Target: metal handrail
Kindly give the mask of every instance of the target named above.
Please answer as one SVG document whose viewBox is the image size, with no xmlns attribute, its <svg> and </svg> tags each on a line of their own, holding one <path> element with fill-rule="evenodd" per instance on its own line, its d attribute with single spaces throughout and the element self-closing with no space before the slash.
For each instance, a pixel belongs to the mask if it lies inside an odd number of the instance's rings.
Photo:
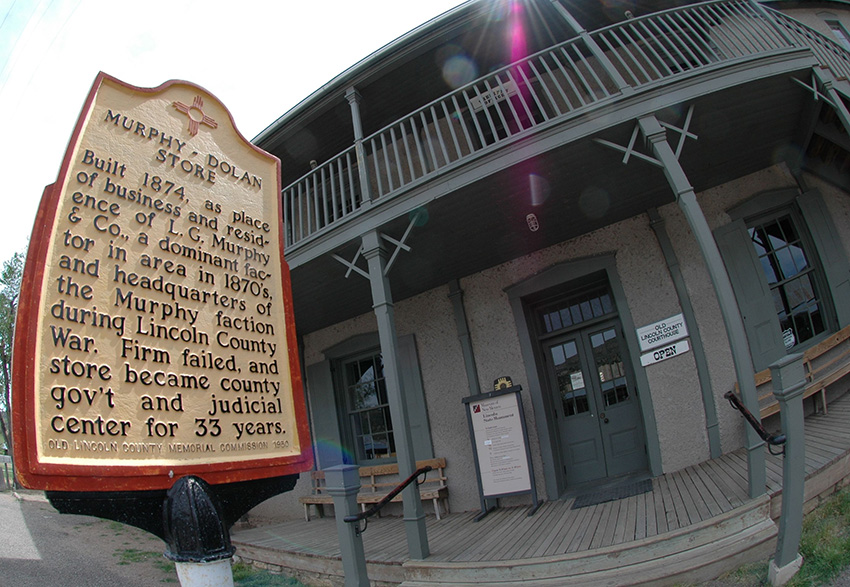
<svg viewBox="0 0 850 587">
<path fill-rule="evenodd" d="M 764 427 L 747 408 L 743 405 L 738 397 L 733 391 L 729 391 L 724 396 L 734 408 L 741 412 L 744 417 L 754 429 L 761 438 L 770 446 L 784 446 L 787 437 L 783 434 L 770 434 Z"/>
<path fill-rule="evenodd" d="M 422 474 L 426 474 L 434 468 L 429 465 L 418 469 L 410 476 L 397 486 L 378 502 L 366 510 L 354 515 L 345 516 L 343 519 L 345 523 L 354 523 L 366 520 L 370 517 L 376 514 L 402 491 Z M 362 529 L 358 527 L 356 531 L 358 535 L 366 530 L 366 525 Z"/>
</svg>

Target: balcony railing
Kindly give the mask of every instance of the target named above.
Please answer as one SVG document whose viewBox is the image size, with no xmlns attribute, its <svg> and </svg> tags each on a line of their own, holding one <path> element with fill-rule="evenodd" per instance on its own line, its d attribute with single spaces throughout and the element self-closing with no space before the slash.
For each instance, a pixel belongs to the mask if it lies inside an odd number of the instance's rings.
<svg viewBox="0 0 850 587">
<path fill-rule="evenodd" d="M 770 10 L 770 14 L 776 21 L 792 38 L 796 46 L 809 48 L 814 54 L 819 64 L 832 72 L 836 79 L 850 79 L 850 55 L 842 46 L 832 39 L 779 12 Z"/>
<path fill-rule="evenodd" d="M 837 78 L 850 78 L 850 55 L 834 41 L 783 14 L 746 0 L 708 2 L 636 18 L 590 33 L 588 43 L 580 36 L 511 64 L 458 89 L 382 129 L 308 173 L 282 191 L 287 248 L 330 230 L 358 212 L 367 203 L 382 201 L 438 175 L 475 156 L 503 146 L 536 129 L 566 120 L 623 94 L 624 86 L 638 91 L 685 75 L 794 48 L 810 48 L 819 63 Z"/>
</svg>

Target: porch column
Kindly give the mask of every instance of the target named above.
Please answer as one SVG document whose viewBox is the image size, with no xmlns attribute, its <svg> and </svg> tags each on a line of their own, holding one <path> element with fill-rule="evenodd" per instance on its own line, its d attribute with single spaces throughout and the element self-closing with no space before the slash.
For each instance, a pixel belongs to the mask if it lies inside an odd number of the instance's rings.
<svg viewBox="0 0 850 587">
<path fill-rule="evenodd" d="M 406 479 L 416 471 L 406 398 L 403 392 L 398 351 L 397 335 L 394 320 L 394 310 L 389 281 L 385 274 L 388 255 L 378 232 L 373 230 L 362 237 L 362 250 L 368 264 L 374 311 L 377 319 L 385 382 L 391 414 L 400 479 Z M 402 493 L 403 501 L 404 521 L 410 557 L 414 559 L 425 559 L 430 555 L 425 525 L 425 516 L 417 483 L 411 483 Z"/>
<path fill-rule="evenodd" d="M 803 363 L 803 355 L 799 353 L 784 357 L 770 366 L 773 385 L 773 392 L 780 406 L 781 429 L 785 432 L 786 438 L 783 466 L 782 503 L 777 544 L 774 556 L 770 563 L 768 577 L 772 586 L 777 587 L 785 584 L 797 573 L 802 563 L 802 558 L 798 551 L 801 537 L 803 517 L 805 469 L 805 433 L 803 409 L 803 394 L 807 383 Z"/>
<path fill-rule="evenodd" d="M 337 465 L 325 469 L 326 479 L 326 492 L 332 496 L 334 505 L 334 511 L 345 580 L 344 587 L 366 587 L 370 585 L 368 577 L 364 547 L 361 533 L 359 529 L 360 522 L 352 523 L 345 522 L 344 517 L 358 514 L 357 495 L 361 487 L 359 476 L 359 467 L 352 465 Z"/>
<path fill-rule="evenodd" d="M 715 291 L 725 323 L 743 403 L 758 418 L 759 410 L 752 361 L 742 320 L 727 272 L 710 229 L 697 201 L 695 193 L 674 152 L 667 141 L 665 131 L 655 116 L 645 116 L 638 121 L 641 130 L 661 165 L 665 175 L 688 222 L 701 251 Z M 766 475 L 764 451 L 764 443 L 750 426 L 746 426 L 749 478 L 749 497 L 756 497 L 766 492 Z"/>
<path fill-rule="evenodd" d="M 449 284 L 450 291 L 449 297 L 452 303 L 459 340 L 461 345 L 467 377 L 469 391 L 469 395 L 476 395 L 482 393 L 474 357 L 474 351 L 468 326 L 463 299 L 463 293 L 460 287 L 458 279 L 453 279 Z"/>
<path fill-rule="evenodd" d="M 355 152 L 358 165 L 358 175 L 361 188 L 362 198 L 364 203 L 371 200 L 370 186 L 367 167 L 367 162 L 363 145 L 364 134 L 363 133 L 362 122 L 359 105 L 362 99 L 361 94 L 353 87 L 349 87 L 345 95 L 349 103 L 352 116 L 353 129 L 355 142 Z"/>
</svg>

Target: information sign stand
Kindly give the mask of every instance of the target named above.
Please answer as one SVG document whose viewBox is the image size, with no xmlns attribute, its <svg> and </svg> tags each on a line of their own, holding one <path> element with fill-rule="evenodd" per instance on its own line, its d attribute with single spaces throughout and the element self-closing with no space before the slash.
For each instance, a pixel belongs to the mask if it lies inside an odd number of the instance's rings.
<svg viewBox="0 0 850 587">
<path fill-rule="evenodd" d="M 528 515 L 533 515 L 541 505 L 538 499 L 529 449 L 524 413 L 520 394 L 522 386 L 513 386 L 509 378 L 500 378 L 494 385 L 494 391 L 464 398 L 473 450 L 481 504 L 481 512 L 474 520 L 479 521 L 496 507 L 488 505 L 488 500 L 527 493 L 531 494 L 533 506 Z"/>
</svg>

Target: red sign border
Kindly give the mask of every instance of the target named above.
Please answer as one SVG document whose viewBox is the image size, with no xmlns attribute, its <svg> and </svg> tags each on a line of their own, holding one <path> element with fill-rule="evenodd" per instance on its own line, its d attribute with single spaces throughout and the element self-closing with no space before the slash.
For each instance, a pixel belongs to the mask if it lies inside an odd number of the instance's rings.
<svg viewBox="0 0 850 587">
<path fill-rule="evenodd" d="M 58 208 L 61 191 L 59 187 L 69 172 L 73 148 L 78 142 L 97 94 L 105 80 L 140 93 L 158 94 L 173 85 L 186 85 L 197 89 L 215 98 L 228 114 L 232 128 L 243 142 L 261 155 L 274 161 L 276 165 L 277 194 L 281 191 L 280 159 L 250 143 L 238 130 L 230 112 L 213 94 L 196 84 L 181 80 L 170 80 L 155 88 L 142 88 L 130 85 L 100 71 L 84 104 L 63 159 L 57 182 L 45 188 L 36 216 L 23 275 L 16 322 L 12 368 L 12 415 L 13 451 L 17 476 L 23 486 L 32 489 L 52 491 L 135 491 L 168 489 L 179 478 L 186 475 L 196 475 L 213 485 L 276 477 L 304 472 L 313 468 L 313 455 L 295 330 L 290 271 L 284 257 L 283 207 L 278 206 L 278 230 L 287 345 L 297 432 L 301 453 L 285 457 L 257 459 L 219 463 L 179 465 L 82 465 L 39 462 L 35 424 L 35 408 L 37 391 L 35 387 L 37 331 L 40 314 L 39 305 L 51 230 Z"/>
</svg>

